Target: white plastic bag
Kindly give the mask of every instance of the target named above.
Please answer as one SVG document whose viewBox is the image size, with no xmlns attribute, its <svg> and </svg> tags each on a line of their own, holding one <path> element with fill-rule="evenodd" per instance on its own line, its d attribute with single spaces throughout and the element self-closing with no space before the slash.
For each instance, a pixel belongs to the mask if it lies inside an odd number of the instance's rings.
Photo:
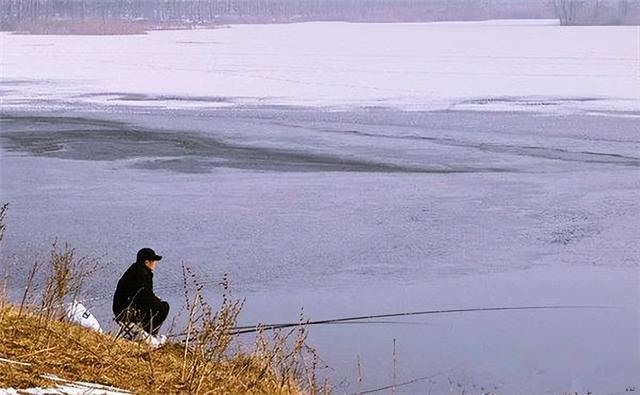
<svg viewBox="0 0 640 395">
<path fill-rule="evenodd" d="M 66 316 L 69 321 L 82 327 L 94 330 L 102 334 L 102 330 L 98 321 L 89 311 L 85 306 L 78 302 L 74 300 L 73 303 L 67 304 L 65 308 L 66 312 Z"/>
</svg>

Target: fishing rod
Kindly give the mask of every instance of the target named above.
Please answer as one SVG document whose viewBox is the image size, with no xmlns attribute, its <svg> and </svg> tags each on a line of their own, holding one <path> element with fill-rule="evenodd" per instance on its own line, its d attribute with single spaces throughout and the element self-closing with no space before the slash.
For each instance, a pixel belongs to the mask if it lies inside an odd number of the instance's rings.
<svg viewBox="0 0 640 395">
<path fill-rule="evenodd" d="M 237 326 L 230 329 L 228 333 L 231 335 L 235 335 L 252 333 L 264 330 L 273 330 L 312 325 L 338 324 L 383 318 L 402 317 L 425 315 L 448 314 L 472 312 L 518 311 L 531 310 L 590 309 L 596 309 L 609 308 L 605 306 L 579 305 L 548 305 L 544 306 L 520 306 L 498 307 L 470 308 L 430 310 L 395 313 L 356 316 L 322 320 L 267 324 L 261 324 L 245 326 Z M 181 333 L 172 336 L 175 337 L 186 336 L 186 333 Z"/>
</svg>

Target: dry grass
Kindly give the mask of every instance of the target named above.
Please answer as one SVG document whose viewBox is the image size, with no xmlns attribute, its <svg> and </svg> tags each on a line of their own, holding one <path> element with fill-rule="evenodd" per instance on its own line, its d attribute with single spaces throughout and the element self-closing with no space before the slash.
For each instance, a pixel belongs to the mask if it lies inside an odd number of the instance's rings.
<svg viewBox="0 0 640 395">
<path fill-rule="evenodd" d="M 6 227 L 5 223 L 5 219 L 6 213 L 8 209 L 8 203 L 7 203 L 0 205 L 0 242 L 3 240 L 5 228 Z"/>
<path fill-rule="evenodd" d="M 321 388 L 316 383 L 316 352 L 306 344 L 306 330 L 303 317 L 299 327 L 289 332 L 276 332 L 270 337 L 259 331 L 253 346 L 244 346 L 232 332 L 244 301 L 235 300 L 229 296 L 229 285 L 226 277 L 221 283 L 223 294 L 222 302 L 217 310 L 212 308 L 204 298 L 202 285 L 188 267 L 183 268 L 185 305 L 181 311 L 186 313 L 186 325 L 175 340 L 155 350 L 145 344 L 128 341 L 111 334 L 101 334 L 66 322 L 61 306 L 81 296 L 82 284 L 95 272 L 96 260 L 78 257 L 71 247 L 54 244 L 49 263 L 34 264 L 27 281 L 21 303 L 16 305 L 5 303 L 5 293 L 0 294 L 0 357 L 20 363 L 0 362 L 0 388 L 55 387 L 54 383 L 42 376 L 50 373 L 66 380 L 89 382 L 116 387 L 138 393 L 184 393 L 195 394 L 218 393 L 255 393 L 288 394 L 328 392 L 328 384 Z M 0 208 L 0 238 L 4 229 L 3 221 L 6 205 Z M 34 280 L 37 272 L 46 273 L 41 283 Z"/>
<path fill-rule="evenodd" d="M 7 302 L 5 297 L 6 293 L 8 278 L 8 270 L 9 269 L 5 268 L 5 272 L 2 273 L 3 277 L 0 283 L 0 310 L 4 307 Z M 9 204 L 7 203 L 3 204 L 0 204 L 0 245 L 4 237 L 4 233 L 6 226 L 5 219 Z"/>
<path fill-rule="evenodd" d="M 47 318 L 61 319 L 65 313 L 63 307 L 65 303 L 69 303 L 80 298 L 84 283 L 90 279 L 95 273 L 100 262 L 94 258 L 84 257 L 76 258 L 76 250 L 65 244 L 61 248 L 57 242 L 54 242 L 50 254 L 50 260 L 47 269 L 44 287 L 41 292 L 41 313 Z"/>
<path fill-rule="evenodd" d="M 220 363 L 240 359 L 247 364 L 251 378 L 242 385 L 241 392 L 264 393 L 264 381 L 268 382 L 268 393 L 311 393 L 328 392 L 328 383 L 321 387 L 316 383 L 317 357 L 315 350 L 306 344 L 307 332 L 304 318 L 301 314 L 299 326 L 287 332 L 275 331 L 270 336 L 258 329 L 253 349 L 248 353 L 243 353 L 233 332 L 244 301 L 231 298 L 229 282 L 225 275 L 220 284 L 222 291 L 222 303 L 216 311 L 207 303 L 202 293 L 204 287 L 188 267 L 183 266 L 183 273 L 185 296 L 185 309 L 188 313 L 186 328 L 183 332 L 185 344 L 181 377 L 185 390 L 190 393 L 200 393 L 204 383 Z"/>
<path fill-rule="evenodd" d="M 40 376 L 45 373 L 53 374 L 68 380 L 93 382 L 129 390 L 138 393 L 169 393 L 173 392 L 196 393 L 244 393 L 249 392 L 283 394 L 301 393 L 304 389 L 290 377 L 280 378 L 269 366 L 268 355 L 238 353 L 220 361 L 205 361 L 196 354 L 196 350 L 177 344 L 169 344 L 157 350 L 150 350 L 144 345 L 100 334 L 59 321 L 44 322 L 34 313 L 23 313 L 21 318 L 15 308 L 5 307 L 0 313 L 0 357 L 31 364 L 29 366 L 5 363 L 0 363 L 0 387 L 26 388 L 51 384 Z M 198 371 L 206 374 L 196 374 L 183 380 L 181 373 L 185 365 L 193 367 L 196 360 Z"/>
</svg>

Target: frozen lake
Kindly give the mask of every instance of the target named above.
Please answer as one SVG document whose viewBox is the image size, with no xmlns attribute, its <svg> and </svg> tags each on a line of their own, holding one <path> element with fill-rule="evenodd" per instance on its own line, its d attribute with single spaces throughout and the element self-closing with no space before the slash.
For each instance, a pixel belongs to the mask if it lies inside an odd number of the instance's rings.
<svg viewBox="0 0 640 395">
<path fill-rule="evenodd" d="M 356 106 L 379 106 L 405 109 L 494 110 L 561 112 L 569 111 L 608 112 L 640 111 L 637 85 L 630 82 L 638 79 L 638 26 L 559 26 L 557 21 L 543 20 L 530 21 L 507 20 L 482 22 L 412 23 L 359 23 L 321 22 L 273 25 L 238 25 L 212 30 L 162 31 L 130 36 L 39 36 L 0 34 L 2 49 L 3 106 L 52 106 L 99 103 L 171 107 L 200 107 L 244 105 L 299 105 L 338 109 Z"/>
<path fill-rule="evenodd" d="M 393 384 L 392 340 L 396 339 L 397 381 L 399 393 L 619 393 L 640 386 L 640 246 L 640 135 L 633 63 L 634 28 L 571 28 L 523 23 L 358 25 L 340 23 L 234 27 L 217 31 L 160 32 L 141 37 L 39 37 L 2 35 L 3 52 L 0 177 L 0 200 L 11 202 L 1 261 L 12 274 L 10 286 L 17 293 L 26 270 L 35 259 L 46 259 L 50 243 L 57 237 L 87 254 L 102 256 L 104 266 L 92 290 L 90 306 L 102 323 L 110 322 L 110 297 L 118 278 L 140 247 L 151 246 L 164 257 L 156 277 L 157 293 L 177 307 L 181 302 L 181 261 L 199 273 L 214 306 L 219 296 L 216 283 L 228 272 L 236 295 L 248 299 L 240 323 L 296 321 L 301 307 L 310 319 L 431 309 L 531 305 L 598 305 L 607 309 L 472 313 L 408 318 L 385 323 L 312 327 L 310 342 L 317 348 L 337 393 L 352 393 Z M 531 46 L 476 45 L 507 31 L 530 41 L 539 32 L 554 44 L 545 52 Z M 346 37 L 340 48 L 310 41 L 319 30 Z M 251 83 L 249 76 L 296 76 L 294 66 L 300 69 L 296 82 Z M 436 40 L 445 28 L 458 33 L 457 47 Z M 376 32 L 404 44 L 365 45 Z M 401 97 L 384 90 L 404 84 L 419 90 Z M 365 90 L 348 86 L 375 73 Z M 461 67 L 456 78 L 437 70 Z M 235 77 L 218 73 L 220 67 L 242 73 Z M 357 356 L 362 362 L 362 384 L 358 384 Z M 211 41 L 231 52 L 208 50 Z M 580 33 L 599 38 L 587 45 Z M 41 57 L 22 57 L 37 47 Z M 288 49 L 282 37 L 297 37 Z M 426 40 L 400 40 L 418 35 Z"/>
<path fill-rule="evenodd" d="M 637 127 L 630 118 L 489 113 L 427 113 L 374 110 L 341 113 L 279 108 L 259 109 L 120 112 L 17 113 L 5 114 L 2 121 L 2 197 L 12 203 L 3 255 L 18 283 L 26 263 L 46 256 L 47 246 L 55 236 L 78 247 L 81 252 L 104 256 L 105 266 L 92 296 L 102 298 L 90 303 L 101 321 L 109 322 L 110 295 L 118 276 L 140 246 L 151 245 L 166 256 L 155 280 L 160 294 L 178 306 L 181 302 L 181 261 L 190 266 L 206 281 L 213 302 L 222 273 L 229 273 L 237 295 L 248 299 L 242 323 L 295 321 L 301 307 L 311 319 L 413 310 L 518 305 L 605 305 L 615 309 L 487 313 L 403 320 L 394 324 L 313 327 L 311 340 L 319 349 L 339 392 L 355 390 L 357 354 L 363 359 L 364 389 L 391 383 L 391 339 L 397 339 L 399 382 L 437 375 L 401 388 L 409 392 L 480 387 L 536 393 L 574 388 L 613 390 L 634 384 L 640 367 L 638 269 L 640 251 L 635 241 L 640 225 Z"/>
</svg>

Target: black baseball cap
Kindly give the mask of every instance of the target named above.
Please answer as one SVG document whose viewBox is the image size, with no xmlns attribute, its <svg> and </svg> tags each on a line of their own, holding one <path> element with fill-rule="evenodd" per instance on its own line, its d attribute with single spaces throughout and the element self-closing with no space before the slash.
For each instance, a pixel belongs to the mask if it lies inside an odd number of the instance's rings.
<svg viewBox="0 0 640 395">
<path fill-rule="evenodd" d="M 147 260 L 154 261 L 160 261 L 162 258 L 162 256 L 157 255 L 153 249 L 149 248 L 143 248 L 138 251 L 137 256 L 137 262 L 143 262 Z"/>
</svg>

